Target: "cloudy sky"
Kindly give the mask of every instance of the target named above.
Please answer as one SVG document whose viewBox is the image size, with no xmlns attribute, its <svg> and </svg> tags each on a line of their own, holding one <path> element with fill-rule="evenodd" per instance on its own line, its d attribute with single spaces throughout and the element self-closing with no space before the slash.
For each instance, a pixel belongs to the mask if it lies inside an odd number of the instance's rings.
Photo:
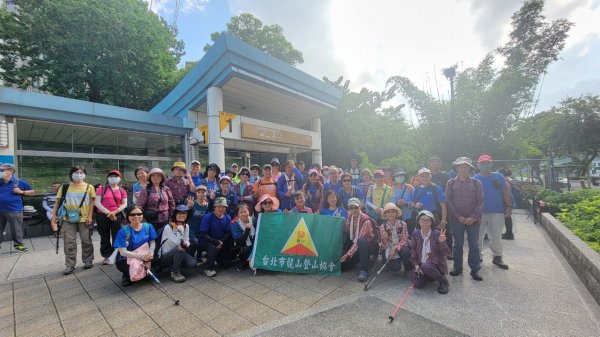
<svg viewBox="0 0 600 337">
<path fill-rule="evenodd" d="M 181 39 L 187 44 L 184 60 L 199 60 L 203 54 L 202 48 L 210 39 L 210 32 L 224 30 L 231 16 L 244 12 L 252 13 L 266 24 L 281 24 L 288 40 L 304 54 L 304 62 L 299 68 L 317 78 L 325 76 L 333 79 L 343 76 L 351 81 L 353 89 L 365 87 L 374 90 L 382 90 L 388 77 L 398 75 L 408 77 L 418 86 L 436 95 L 447 97 L 449 87 L 441 72 L 442 68 L 458 63 L 459 69 L 477 65 L 484 55 L 506 41 L 510 26 L 510 17 L 523 3 L 519 0 L 428 0 L 424 1 L 392 0 L 375 0 L 365 1 L 342 0 L 180 0 L 177 21 Z M 559 61 L 552 64 L 539 92 L 540 101 L 534 112 L 542 111 L 556 104 L 567 95 L 578 96 L 588 93 L 600 94 L 600 0 L 546 0 L 545 14 L 548 19 L 566 18 L 575 23 Z M 145 0 L 171 24 L 175 16 L 176 0 Z"/>
</svg>

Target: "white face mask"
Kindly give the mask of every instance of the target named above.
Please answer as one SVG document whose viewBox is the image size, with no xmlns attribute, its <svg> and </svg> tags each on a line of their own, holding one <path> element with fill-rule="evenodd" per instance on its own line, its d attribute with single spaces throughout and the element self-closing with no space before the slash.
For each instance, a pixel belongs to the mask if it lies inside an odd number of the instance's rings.
<svg viewBox="0 0 600 337">
<path fill-rule="evenodd" d="M 1 173 L 0 171 L 0 179 L 2 179 L 6 177 L 6 172 L 2 171 Z"/>
<path fill-rule="evenodd" d="M 396 178 L 395 176 L 395 181 L 400 184 L 401 184 L 405 182 L 405 177 L 403 176 L 397 176 Z"/>
<path fill-rule="evenodd" d="M 118 177 L 108 177 L 108 179 L 107 179 L 109 184 L 114 185 L 119 183 L 121 179 Z"/>
<path fill-rule="evenodd" d="M 86 174 L 82 173 L 74 172 L 71 177 L 74 182 L 79 182 L 84 180 L 85 179 L 85 175 Z"/>
</svg>

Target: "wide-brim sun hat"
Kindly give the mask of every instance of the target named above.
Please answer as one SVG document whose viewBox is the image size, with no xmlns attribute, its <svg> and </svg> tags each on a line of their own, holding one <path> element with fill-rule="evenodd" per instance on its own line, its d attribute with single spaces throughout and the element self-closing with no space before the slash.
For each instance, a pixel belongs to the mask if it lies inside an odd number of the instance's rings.
<svg viewBox="0 0 600 337">
<path fill-rule="evenodd" d="M 213 163 L 212 163 L 207 166 L 206 165 L 205 172 L 203 177 L 205 180 L 208 176 L 208 171 L 210 170 L 214 170 L 216 173 L 216 177 L 220 176 L 221 172 L 221 170 L 220 168 L 217 164 Z"/>
<path fill-rule="evenodd" d="M 160 174 L 162 176 L 163 182 L 165 182 L 167 181 L 167 177 L 165 173 L 164 173 L 162 169 L 158 168 L 152 168 L 148 174 L 149 178 L 150 177 L 154 174 Z"/>
<path fill-rule="evenodd" d="M 173 164 L 171 170 L 172 171 L 176 168 L 182 169 L 183 171 L 187 172 L 187 168 L 185 163 L 183 162 L 178 161 Z"/>
<path fill-rule="evenodd" d="M 452 164 L 452 166 L 455 167 L 459 165 L 464 164 L 468 165 L 469 167 L 473 169 L 476 168 L 472 165 L 472 161 L 470 158 L 466 157 L 458 157 Z"/>
<path fill-rule="evenodd" d="M 397 207 L 394 203 L 386 203 L 384 207 L 383 211 L 384 215 L 385 213 L 392 210 L 396 212 L 396 217 L 399 217 L 402 213 L 401 209 Z"/>
<path fill-rule="evenodd" d="M 278 209 L 280 205 L 279 200 L 276 198 L 275 198 L 268 194 L 265 194 L 259 198 L 256 205 L 255 206 L 255 211 L 258 212 L 262 212 L 262 203 L 267 200 L 269 199 L 273 202 L 273 206 L 272 209 Z"/>
<path fill-rule="evenodd" d="M 417 175 L 419 176 L 426 173 L 431 174 L 431 170 L 425 167 L 421 167 L 423 168 L 419 169 Z"/>
</svg>

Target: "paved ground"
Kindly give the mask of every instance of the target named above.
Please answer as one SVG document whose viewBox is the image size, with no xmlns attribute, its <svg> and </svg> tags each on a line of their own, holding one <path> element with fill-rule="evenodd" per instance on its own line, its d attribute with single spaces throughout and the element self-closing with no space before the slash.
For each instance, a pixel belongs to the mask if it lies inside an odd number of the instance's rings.
<svg viewBox="0 0 600 337">
<path fill-rule="evenodd" d="M 79 267 L 74 275 L 63 276 L 58 273 L 63 267 L 63 255 L 55 255 L 50 238 L 33 239 L 27 244 L 33 251 L 23 254 L 10 252 L 10 243 L 5 242 L 0 251 L 0 336 L 179 336 L 257 335 L 266 336 L 359 336 L 378 335 L 429 336 L 600 336 L 600 308 L 573 274 L 572 270 L 540 228 L 536 227 L 524 212 L 515 216 L 518 230 L 515 241 L 505 241 L 506 261 L 511 267 L 507 272 L 490 264 L 489 250 L 484 250 L 483 282 L 476 282 L 465 276 L 450 278 L 450 293 L 444 296 L 437 294 L 435 286 L 413 290 L 393 324 L 387 324 L 389 315 L 410 284 L 403 272 L 382 274 L 369 292 L 363 292 L 363 285 L 354 281 L 354 272 L 349 272 L 340 277 L 260 272 L 255 276 L 250 272 L 222 271 L 212 280 L 195 271 L 191 273 L 184 284 L 173 284 L 166 273 L 160 278 L 171 293 L 182 302 L 176 307 L 154 284 L 144 281 L 123 290 L 119 285 L 120 275 L 113 266 L 98 266 L 85 272 Z"/>
</svg>

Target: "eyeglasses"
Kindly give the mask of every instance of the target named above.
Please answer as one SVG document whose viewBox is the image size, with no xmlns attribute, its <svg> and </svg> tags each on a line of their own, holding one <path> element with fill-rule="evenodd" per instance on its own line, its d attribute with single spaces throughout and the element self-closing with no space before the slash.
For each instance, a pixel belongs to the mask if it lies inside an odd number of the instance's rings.
<svg viewBox="0 0 600 337">
<path fill-rule="evenodd" d="M 359 208 L 358 206 L 352 205 L 353 206 L 349 206 L 348 209 L 349 210 L 355 210 Z"/>
<path fill-rule="evenodd" d="M 350 182 L 353 180 L 349 179 L 343 179 L 342 182 Z"/>
<path fill-rule="evenodd" d="M 143 213 L 130 213 L 129 216 L 132 217 L 136 217 L 140 216 L 139 217 L 143 216 Z"/>
</svg>

